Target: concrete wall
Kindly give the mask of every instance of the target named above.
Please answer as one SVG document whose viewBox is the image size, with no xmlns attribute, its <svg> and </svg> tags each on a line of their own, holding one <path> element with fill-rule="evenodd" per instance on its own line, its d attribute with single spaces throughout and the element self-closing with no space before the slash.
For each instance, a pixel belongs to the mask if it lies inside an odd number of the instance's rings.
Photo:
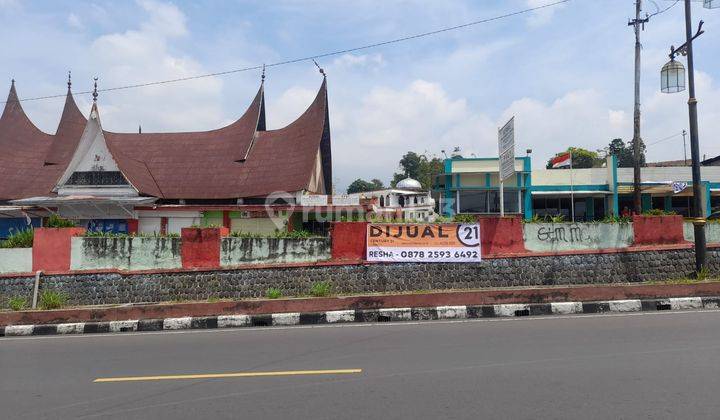
<svg viewBox="0 0 720 420">
<path fill-rule="evenodd" d="M 71 270 L 89 270 L 111 268 L 127 270 L 140 270 L 181 268 L 180 246 L 180 238 L 152 237 L 74 237 L 71 241 Z"/>
<path fill-rule="evenodd" d="M 131 274 L 79 274 L 42 276 L 41 290 L 58 290 L 68 294 L 70 304 L 117 304 L 133 302 L 159 302 L 183 300 L 203 300 L 211 297 L 225 299 L 254 298 L 264 296 L 269 287 L 279 288 L 284 296 L 306 295 L 314 281 L 329 281 L 337 294 L 431 290 L 466 289 L 493 287 L 623 283 L 683 278 L 695 269 L 693 249 L 685 249 L 583 254 L 578 255 L 536 256 L 516 258 L 490 258 L 480 263 L 426 263 L 343 265 L 180 272 Z M 14 296 L 31 296 L 34 278 L 29 276 L 0 279 L 0 305 L 6 305 L 7 298 Z M 712 248 L 708 254 L 708 263 L 711 273 L 720 273 L 720 249 Z"/>
<path fill-rule="evenodd" d="M 24 273 L 32 271 L 32 248 L 0 248 L 0 273 Z"/>
<path fill-rule="evenodd" d="M 525 246 L 528 251 L 543 252 L 581 250 L 593 250 L 615 248 L 623 248 L 631 246 L 633 242 L 633 226 L 629 223 L 525 223 L 523 227 Z"/>
<path fill-rule="evenodd" d="M 220 265 L 225 266 L 232 266 L 248 264 L 281 263 L 290 263 L 313 262 L 329 260 L 331 256 L 330 240 L 326 238 L 292 239 L 268 238 L 248 238 L 226 237 L 221 239 L 221 256 Z"/>
<path fill-rule="evenodd" d="M 707 223 L 705 227 L 706 239 L 706 243 L 720 243 L 720 223 L 711 222 L 713 223 Z M 690 242 L 694 242 L 694 227 L 691 222 L 684 222 L 683 227 L 684 239 Z"/>
</svg>

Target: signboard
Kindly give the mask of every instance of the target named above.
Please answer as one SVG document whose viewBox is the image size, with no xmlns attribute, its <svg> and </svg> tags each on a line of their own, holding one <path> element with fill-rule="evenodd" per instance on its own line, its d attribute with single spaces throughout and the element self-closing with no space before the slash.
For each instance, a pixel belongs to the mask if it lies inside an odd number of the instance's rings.
<svg viewBox="0 0 720 420">
<path fill-rule="evenodd" d="M 448 224 L 368 224 L 367 231 L 367 261 L 402 262 L 481 262 L 480 229 L 479 224 L 464 224 L 450 223 Z"/>
<path fill-rule="evenodd" d="M 303 206 L 326 206 L 328 203 L 328 195 L 302 195 L 299 203 Z"/>
<path fill-rule="evenodd" d="M 339 195 L 332 195 L 332 204 L 338 206 L 355 206 L 359 205 L 359 198 L 360 198 L 358 194 L 348 195 L 350 194 L 343 194 Z"/>
<path fill-rule="evenodd" d="M 683 191 L 687 188 L 688 184 L 689 183 L 685 182 L 676 181 L 671 184 L 673 191 L 674 194 L 677 194 Z"/>
<path fill-rule="evenodd" d="M 512 176 L 515 172 L 514 163 L 515 165 L 514 145 L 515 141 L 514 136 L 514 116 L 498 131 L 499 168 L 499 172 L 500 180 L 502 181 Z"/>
</svg>

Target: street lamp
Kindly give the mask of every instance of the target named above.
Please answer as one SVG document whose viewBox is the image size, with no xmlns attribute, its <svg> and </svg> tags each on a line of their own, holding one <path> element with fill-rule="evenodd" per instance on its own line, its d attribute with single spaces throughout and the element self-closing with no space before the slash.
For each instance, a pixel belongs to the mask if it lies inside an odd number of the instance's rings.
<svg viewBox="0 0 720 420">
<path fill-rule="evenodd" d="M 685 43 L 678 48 L 671 47 L 670 60 L 661 70 L 661 90 L 665 93 L 673 93 L 685 90 L 685 72 L 681 63 L 675 61 L 676 56 L 682 55 L 687 57 L 688 72 L 688 88 L 689 98 L 688 102 L 692 168 L 693 198 L 693 219 L 695 243 L 695 262 L 696 274 L 700 273 L 706 265 L 706 253 L 705 220 L 703 216 L 702 203 L 700 160 L 697 109 L 697 101 L 695 93 L 693 49 L 693 40 L 705 33 L 702 29 L 703 21 L 700 21 L 696 35 L 692 34 L 691 0 L 684 0 L 686 39 Z M 704 0 L 704 8 L 720 8 L 720 0 Z"/>
<path fill-rule="evenodd" d="M 684 91 L 686 87 L 685 84 L 685 70 L 684 66 L 673 58 L 668 63 L 664 65 L 661 71 L 661 91 L 664 93 L 674 93 Z"/>
</svg>

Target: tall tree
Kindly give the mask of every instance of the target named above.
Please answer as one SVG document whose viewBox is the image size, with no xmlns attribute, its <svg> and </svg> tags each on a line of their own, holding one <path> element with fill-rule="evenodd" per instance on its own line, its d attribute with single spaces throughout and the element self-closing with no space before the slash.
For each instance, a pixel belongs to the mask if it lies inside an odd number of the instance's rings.
<svg viewBox="0 0 720 420">
<path fill-rule="evenodd" d="M 608 154 L 616 156 L 618 167 L 634 167 L 634 151 L 632 142 L 625 143 L 622 139 L 616 138 L 611 141 L 608 147 Z M 640 140 L 640 147 L 641 151 L 640 156 L 640 166 L 645 166 L 646 164 L 645 154 L 646 148 L 645 144 Z"/>
<path fill-rule="evenodd" d="M 369 182 L 365 180 L 361 179 L 357 179 L 348 186 L 347 191 L 348 194 L 370 191 L 379 190 L 384 188 L 383 182 L 378 179 L 373 179 Z"/>
<path fill-rule="evenodd" d="M 424 189 L 431 189 L 434 178 L 439 174 L 443 172 L 444 166 L 442 160 L 436 157 L 429 157 L 425 154 L 419 154 L 415 152 L 409 151 L 400 159 L 399 164 L 400 172 L 394 174 L 391 183 L 393 187 L 401 180 L 407 178 L 412 178 L 418 180 Z"/>
<path fill-rule="evenodd" d="M 570 147 L 564 152 L 572 152 L 572 164 L 573 168 L 590 168 L 595 167 L 601 165 L 602 161 L 599 157 L 597 152 L 590 151 L 582 148 Z M 552 158 L 547 162 L 546 169 L 552 169 Z"/>
</svg>

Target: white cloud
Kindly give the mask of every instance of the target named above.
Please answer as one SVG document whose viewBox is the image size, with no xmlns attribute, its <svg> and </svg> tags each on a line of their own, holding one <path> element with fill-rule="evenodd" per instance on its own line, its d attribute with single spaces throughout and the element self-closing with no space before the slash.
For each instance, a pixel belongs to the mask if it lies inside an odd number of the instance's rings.
<svg viewBox="0 0 720 420">
<path fill-rule="evenodd" d="M 344 54 L 333 61 L 334 66 L 345 68 L 365 68 L 369 67 L 375 69 L 383 67 L 385 64 L 382 54 L 365 54 L 361 55 L 349 54 Z"/>
<path fill-rule="evenodd" d="M 91 48 L 94 62 L 104 71 L 100 74 L 100 88 L 159 80 L 174 79 L 206 73 L 206 69 L 192 58 L 172 51 L 169 45 L 174 39 L 187 34 L 186 16 L 173 4 L 146 0 L 139 3 L 146 14 L 142 19 L 139 28 L 101 36 L 94 41 Z M 121 91 L 114 95 L 100 96 L 100 110 L 105 128 L 119 130 L 134 130 L 141 122 L 145 131 L 190 130 L 213 128 L 225 121 L 220 102 L 222 82 L 214 77 L 164 86 L 147 87 L 140 90 Z"/>
<path fill-rule="evenodd" d="M 528 24 L 532 27 L 537 27 L 545 25 L 551 22 L 557 10 L 565 7 L 565 4 L 559 4 L 533 11 L 531 15 L 527 19 Z M 527 7 L 530 8 L 541 7 L 553 2 L 550 0 L 526 0 Z"/>
<path fill-rule="evenodd" d="M 68 16 L 67 21 L 68 25 L 73 28 L 78 29 L 82 29 L 83 25 L 82 21 L 78 15 L 74 13 L 70 13 Z"/>
</svg>

